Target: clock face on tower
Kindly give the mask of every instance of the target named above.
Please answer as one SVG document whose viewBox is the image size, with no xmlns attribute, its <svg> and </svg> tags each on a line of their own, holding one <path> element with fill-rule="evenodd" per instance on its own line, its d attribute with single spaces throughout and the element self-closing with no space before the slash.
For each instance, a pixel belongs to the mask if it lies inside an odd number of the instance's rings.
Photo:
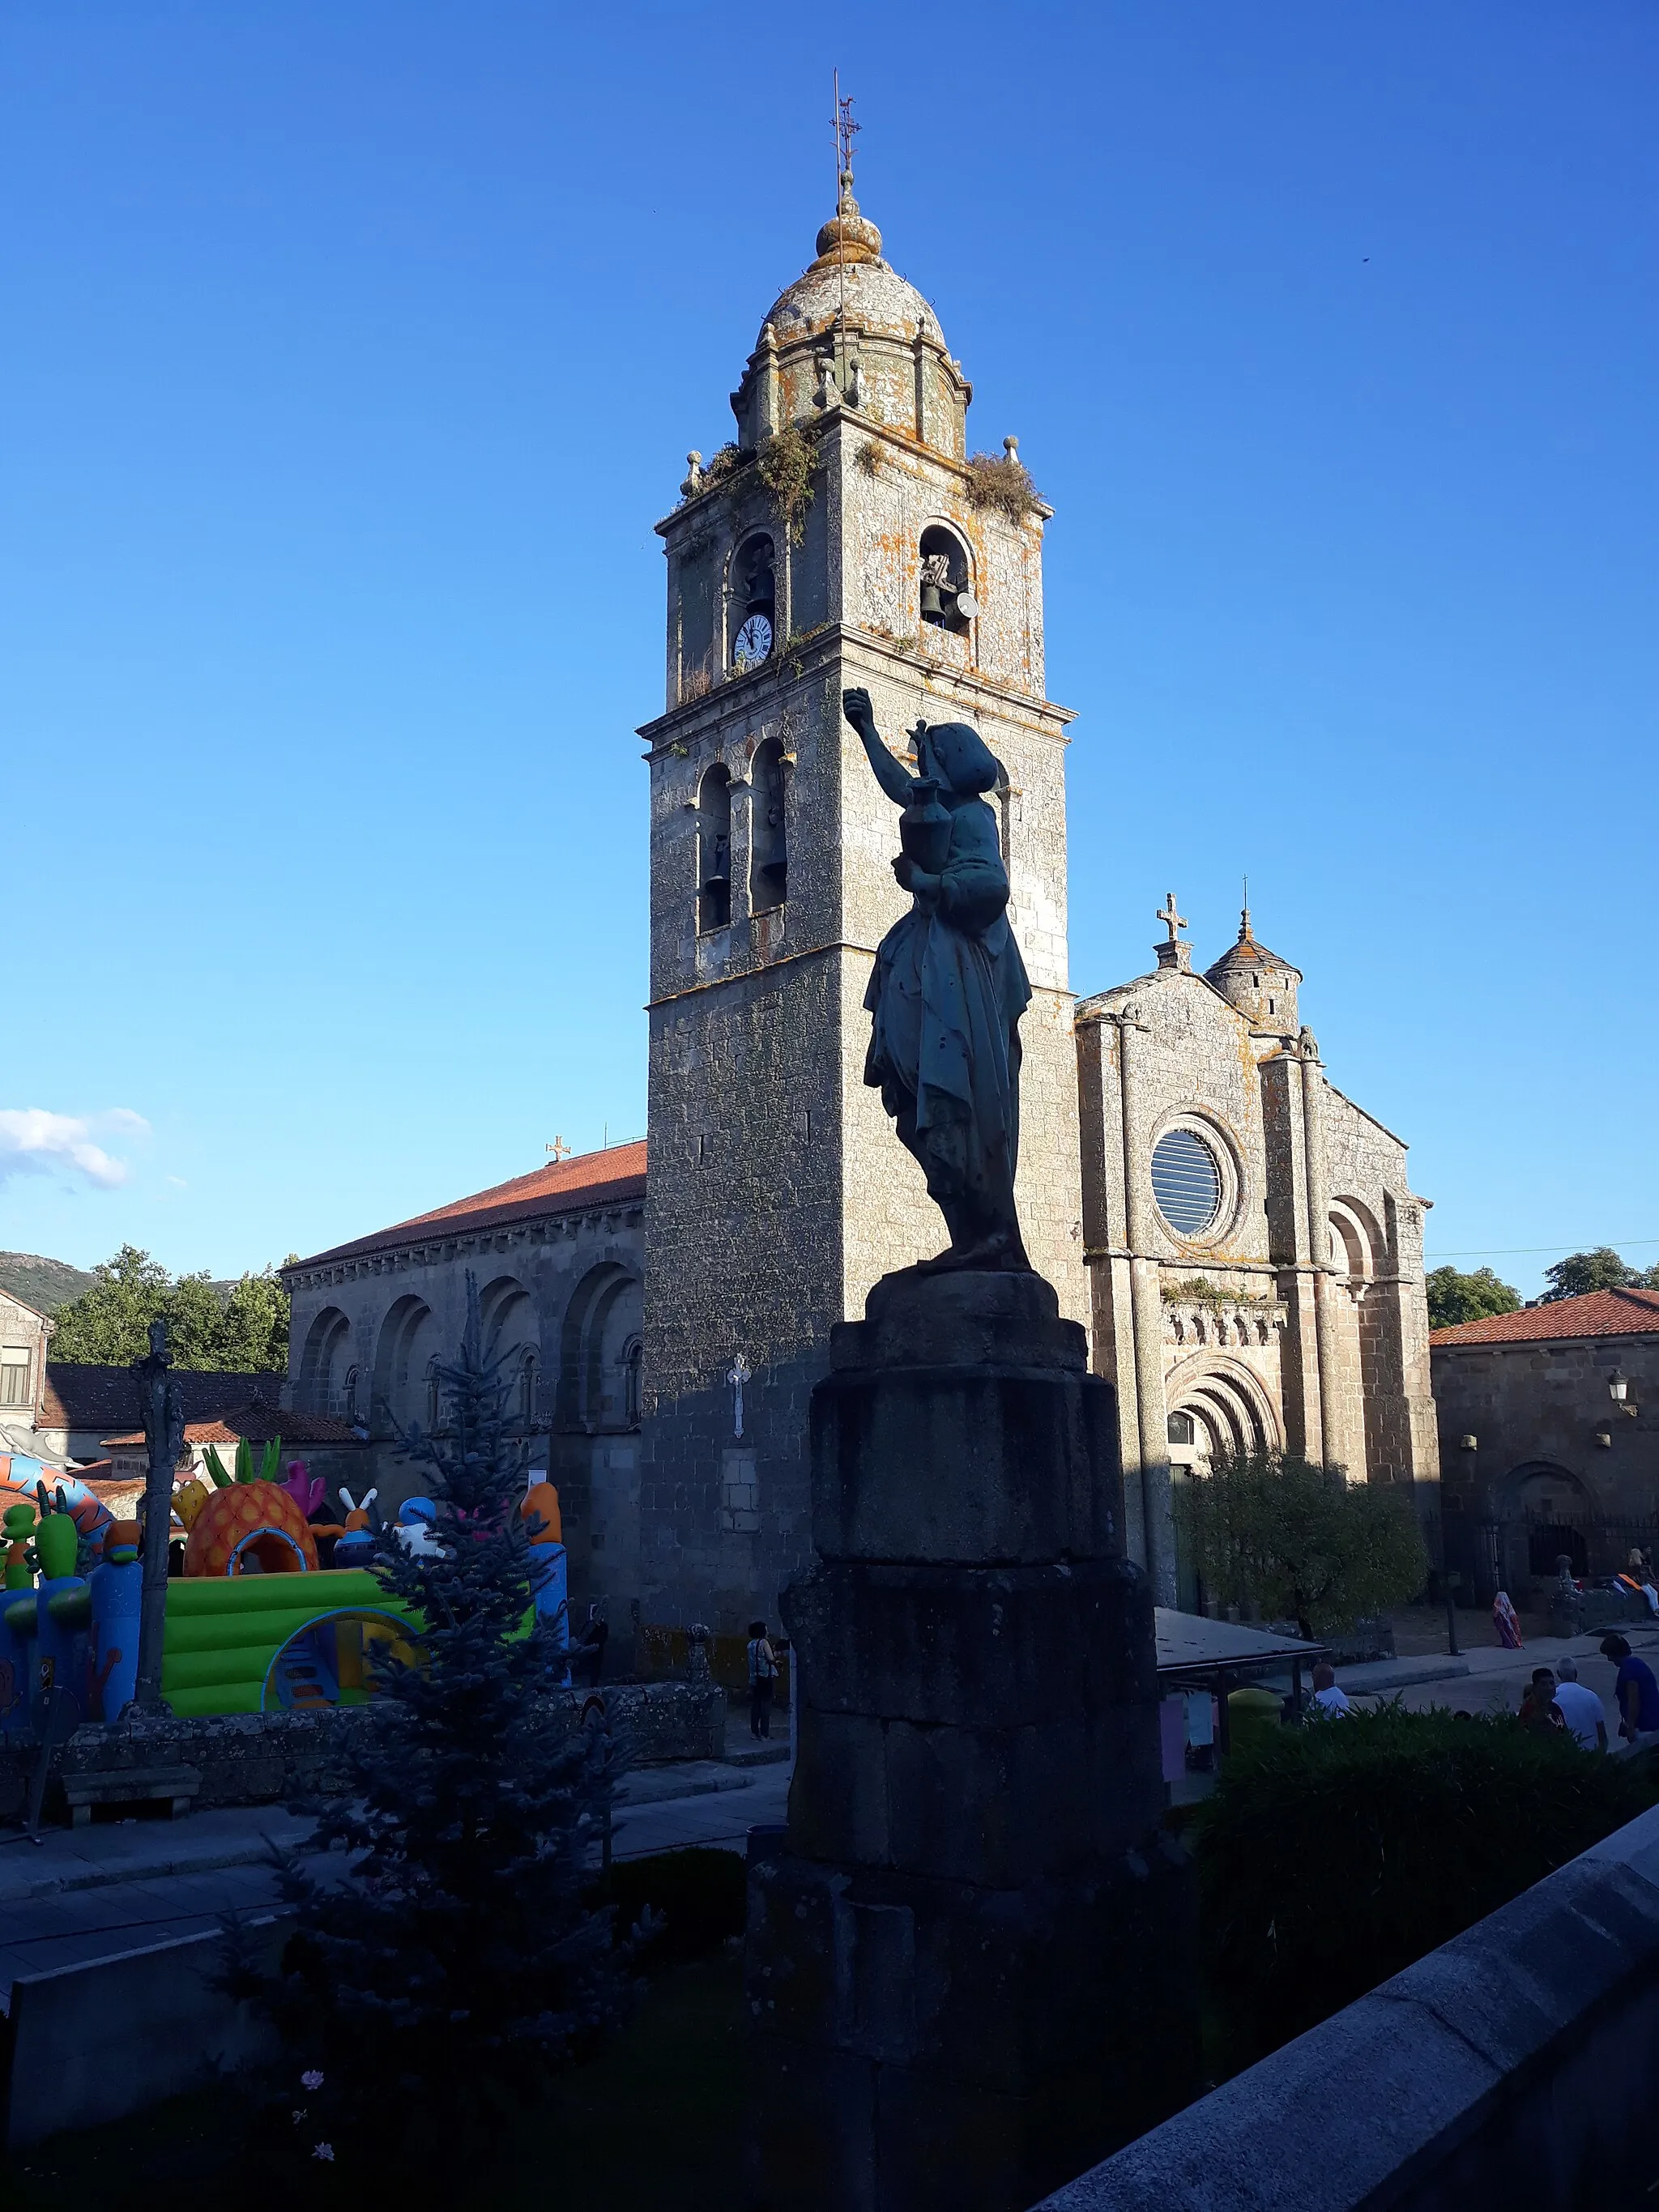
<svg viewBox="0 0 1659 2212">
<path fill-rule="evenodd" d="M 749 616 L 737 634 L 733 649 L 734 665 L 754 666 L 769 658 L 773 647 L 773 629 L 771 622 L 765 614 L 757 613 Z"/>
</svg>

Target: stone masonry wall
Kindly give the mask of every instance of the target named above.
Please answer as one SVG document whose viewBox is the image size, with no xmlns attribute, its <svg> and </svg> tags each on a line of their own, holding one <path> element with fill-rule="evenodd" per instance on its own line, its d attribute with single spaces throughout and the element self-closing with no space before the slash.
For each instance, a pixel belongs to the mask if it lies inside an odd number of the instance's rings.
<svg viewBox="0 0 1659 2212">
<path fill-rule="evenodd" d="M 591 1598 L 624 1607 L 638 1587 L 636 1437 L 623 1404 L 622 1350 L 637 1334 L 644 1252 L 644 1206 L 633 1203 L 570 1209 L 503 1228 L 446 1234 L 441 1223 L 423 1243 L 397 1243 L 312 1268 L 291 1270 L 290 1399 L 301 1410 L 345 1417 L 344 1376 L 356 1369 L 356 1414 L 372 1427 L 374 1439 L 362 1455 L 308 1454 L 318 1474 L 359 1496 L 372 1485 L 387 1516 L 422 1484 L 390 1434 L 394 1421 L 428 1423 L 426 1359 L 453 1353 L 465 1325 L 465 1275 L 478 1277 L 488 1327 L 500 1316 L 503 1352 L 529 1352 L 536 1361 L 536 1413 L 547 1440 L 544 1455 L 560 1494 L 574 1606 L 583 1610 Z M 591 1343 L 582 1323 L 597 1285 L 622 1285 L 610 1303 L 601 1358 L 604 1403 L 571 1419 L 578 1366 L 591 1367 Z"/>
<path fill-rule="evenodd" d="M 1170 1413 L 1189 1412 L 1221 1448 L 1310 1449 L 1345 1465 L 1354 1477 L 1419 1483 L 1419 1510 L 1431 1515 L 1437 1462 L 1428 1379 L 1420 1203 L 1408 1190 L 1404 1145 L 1328 1084 L 1319 1064 L 1259 1031 L 1190 967 L 1188 948 L 1163 946 L 1155 972 L 1083 1002 L 1076 1024 L 1096 1367 L 1118 1383 L 1131 1553 L 1146 1563 L 1157 1554 L 1162 1462 L 1184 1451 L 1166 1443 Z M 1189 1239 L 1176 1236 L 1153 1201 L 1150 1160 L 1162 1135 L 1182 1125 L 1202 1137 L 1222 1172 L 1223 1202 L 1212 1226 Z M 1310 1214 L 1309 1088 L 1329 1218 L 1316 1250 Z M 1150 1328 L 1160 1340 L 1154 1359 L 1141 1340 Z"/>
<path fill-rule="evenodd" d="M 1012 885 L 1011 915 L 1037 994 L 1024 1022 L 1019 1202 L 1033 1263 L 1055 1284 L 1065 1313 L 1083 1315 L 1074 1062 L 1066 969 L 1063 716 L 1042 700 L 1039 519 L 1022 526 L 970 511 L 958 469 L 890 433 L 874 471 L 857 460 L 872 426 L 842 413 L 825 428 L 803 545 L 793 548 L 748 479 L 669 520 L 670 635 L 684 635 L 687 580 L 726 564 L 754 531 L 769 527 L 775 549 L 781 642 L 767 664 L 687 696 L 671 651 L 671 713 L 649 726 L 652 842 L 650 1178 L 646 1261 L 646 1416 L 641 1474 L 641 1601 L 647 1618 L 738 1626 L 753 1610 L 774 1614 L 777 1592 L 806 1565 L 806 1399 L 827 1366 L 829 1328 L 861 1308 L 878 1278 L 942 1248 L 944 1226 L 863 1074 L 870 1023 L 862 1004 L 877 944 L 908 902 L 890 875 L 897 821 L 841 709 L 846 686 L 869 688 L 883 734 L 899 747 L 915 718 L 973 720 L 1006 768 L 1007 789 L 994 794 Z M 984 615 L 967 638 L 921 629 L 914 616 L 921 528 L 943 517 L 970 549 Z M 754 755 L 768 741 L 784 748 L 788 882 L 785 905 L 757 914 L 750 894 Z M 700 804 L 716 763 L 731 778 L 730 921 L 699 927 Z M 730 1374 L 739 1353 L 749 1369 L 741 1437 Z"/>
<path fill-rule="evenodd" d="M 168 1766 L 193 1767 L 202 1778 L 197 1808 L 285 1802 L 339 1794 L 349 1784 L 345 1757 L 352 1742 L 376 1723 L 374 1706 L 184 1718 L 135 1717 L 112 1729 L 85 1725 L 76 1730 L 54 1759 L 54 1777 Z M 726 1696 L 719 1686 L 667 1682 L 605 1685 L 603 1695 L 610 1725 L 625 1741 L 633 1764 L 647 1765 L 723 1756 Z M 33 1746 L 0 1746 L 0 1820 L 20 1819 L 38 1755 Z M 548 1696 L 547 1726 L 564 1730 L 578 1723 L 590 1692 L 574 1691 Z M 61 1793 L 53 1786 L 47 1796 L 48 1818 L 62 1805 Z"/>
<path fill-rule="evenodd" d="M 1528 1564 L 1528 1521 L 1576 1527 L 1584 1537 L 1587 1568 L 1593 1576 L 1617 1571 L 1633 1542 L 1649 1543 L 1659 1502 L 1659 1334 L 1512 1344 L 1436 1345 L 1431 1354 L 1450 1566 L 1462 1572 L 1469 1593 L 1487 1601 L 1497 1586 L 1515 1591 L 1539 1589 L 1553 1577 L 1553 1553 L 1541 1577 Z M 1625 1374 L 1635 1416 L 1615 1411 L 1607 1382 L 1615 1368 Z"/>
</svg>

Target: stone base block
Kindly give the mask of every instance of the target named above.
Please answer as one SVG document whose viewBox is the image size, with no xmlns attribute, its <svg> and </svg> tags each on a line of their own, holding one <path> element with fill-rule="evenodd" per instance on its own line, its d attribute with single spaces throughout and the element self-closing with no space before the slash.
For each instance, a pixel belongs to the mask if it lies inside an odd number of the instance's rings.
<svg viewBox="0 0 1659 2212">
<path fill-rule="evenodd" d="M 901 1566 L 865 1562 L 821 1562 L 785 1594 L 782 1614 L 800 1663 L 802 1700 L 814 1711 L 878 1714 L 915 1723 L 996 1727 L 1079 1718 L 1116 1706 L 1155 1707 L 1158 1698 L 1152 1594 L 1142 1571 L 1121 1559 L 1000 1568 Z"/>
<path fill-rule="evenodd" d="M 1015 2212 L 1179 2107 L 1196 2091 L 1195 1918 L 1190 1870 L 1178 1848 L 1160 1839 L 1080 1879 L 1004 1891 L 830 1867 L 785 1856 L 754 1869 L 750 1890 L 748 1989 L 753 2037 L 751 2212 Z"/>
<path fill-rule="evenodd" d="M 871 1295 L 866 1322 L 840 1324 L 832 1331 L 832 1372 L 813 1390 L 811 1419 L 814 1545 L 823 1559 L 934 1564 L 1033 1564 L 1113 1558 L 1121 1552 L 1121 1487 L 1117 1460 L 1115 1392 L 1085 1370 L 1082 1329 L 1058 1318 L 1054 1291 L 1034 1274 L 886 1277 Z"/>
</svg>

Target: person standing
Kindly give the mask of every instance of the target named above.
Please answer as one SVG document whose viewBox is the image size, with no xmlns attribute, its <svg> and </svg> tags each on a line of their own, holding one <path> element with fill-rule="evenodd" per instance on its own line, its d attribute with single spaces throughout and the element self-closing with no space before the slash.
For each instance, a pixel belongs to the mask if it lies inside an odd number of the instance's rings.
<svg viewBox="0 0 1659 2212">
<path fill-rule="evenodd" d="M 609 1634 L 608 1620 L 599 1612 L 596 1604 L 589 1603 L 587 1620 L 583 1627 L 577 1646 L 571 1655 L 572 1669 L 580 1677 L 585 1677 L 589 1690 L 597 1688 L 602 1674 L 605 1646 Z"/>
<path fill-rule="evenodd" d="M 1618 1733 L 1632 1752 L 1659 1741 L 1659 1683 L 1646 1662 L 1633 1656 L 1628 1640 L 1614 1632 L 1603 1638 L 1600 1648 L 1604 1656 L 1618 1662 L 1614 1698 L 1620 1713 Z"/>
<path fill-rule="evenodd" d="M 1561 1711 L 1567 1730 L 1585 1750 L 1606 1752 L 1608 1747 L 1607 1727 L 1601 1701 L 1596 1694 L 1579 1681 L 1577 1662 L 1569 1654 L 1557 1662 L 1555 1701 Z"/>
<path fill-rule="evenodd" d="M 765 1620 L 750 1621 L 747 1656 L 750 1734 L 756 1741 L 769 1739 L 771 1710 L 778 1670 L 776 1656 L 768 1635 Z"/>
<path fill-rule="evenodd" d="M 1565 1733 L 1565 1717 L 1555 1698 L 1555 1676 L 1547 1666 L 1534 1668 L 1528 1690 L 1522 1699 L 1519 1714 L 1520 1723 L 1529 1731 L 1548 1735 Z"/>
</svg>

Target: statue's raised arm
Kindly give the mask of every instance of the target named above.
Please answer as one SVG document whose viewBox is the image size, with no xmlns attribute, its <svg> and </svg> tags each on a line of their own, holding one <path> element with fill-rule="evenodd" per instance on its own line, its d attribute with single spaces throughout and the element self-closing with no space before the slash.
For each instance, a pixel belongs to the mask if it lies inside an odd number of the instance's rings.
<svg viewBox="0 0 1659 2212">
<path fill-rule="evenodd" d="M 975 729 L 963 722 L 916 726 L 917 774 L 913 776 L 881 740 L 867 690 L 853 687 L 843 693 L 843 713 L 860 737 L 880 787 L 902 810 L 895 875 L 914 901 L 878 946 L 865 1001 L 873 1020 L 865 1081 L 878 1089 L 901 1139 L 919 1162 L 951 1234 L 950 1249 L 926 1267 L 1027 1269 L 1013 1194 L 1018 1129 L 1019 1020 L 1031 992 L 1006 915 L 1009 890 L 995 817 L 982 796 L 999 783 L 1002 770 Z"/>
<path fill-rule="evenodd" d="M 842 701 L 846 718 L 860 736 L 874 773 L 886 794 L 902 807 L 909 803 L 914 779 L 889 750 L 880 736 L 875 723 L 870 694 L 863 687 L 855 687 L 843 691 Z"/>
</svg>

